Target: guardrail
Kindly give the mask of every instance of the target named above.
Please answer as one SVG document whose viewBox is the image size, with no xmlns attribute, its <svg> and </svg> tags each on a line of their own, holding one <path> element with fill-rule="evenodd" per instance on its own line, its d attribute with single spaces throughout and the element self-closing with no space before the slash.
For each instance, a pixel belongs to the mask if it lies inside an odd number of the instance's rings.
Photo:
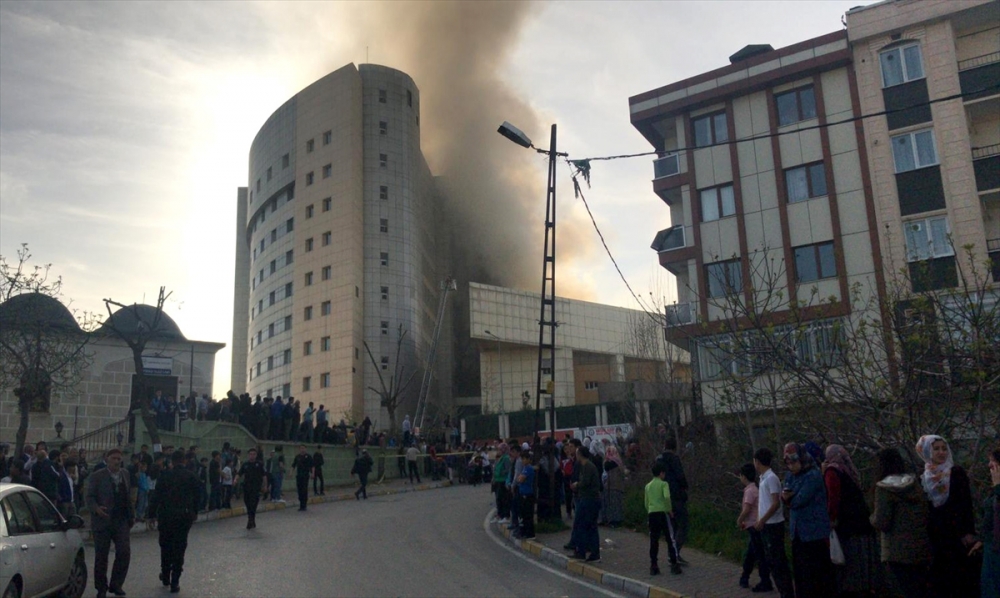
<svg viewBox="0 0 1000 598">
<path fill-rule="evenodd" d="M 131 442 L 133 416 L 131 415 L 121 420 L 79 436 L 69 441 L 72 446 L 85 449 L 89 454 L 102 454 L 112 448 L 120 448 Z"/>
<path fill-rule="evenodd" d="M 1000 51 L 998 51 L 963 60 L 958 62 L 958 70 L 962 71 L 983 66 L 997 62 L 1000 62 Z"/>
</svg>

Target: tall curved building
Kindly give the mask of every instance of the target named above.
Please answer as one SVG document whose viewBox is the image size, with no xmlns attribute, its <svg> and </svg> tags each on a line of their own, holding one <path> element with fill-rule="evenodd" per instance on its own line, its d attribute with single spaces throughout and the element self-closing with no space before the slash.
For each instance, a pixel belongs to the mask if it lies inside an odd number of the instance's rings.
<svg viewBox="0 0 1000 598">
<path fill-rule="evenodd" d="M 410 76 L 385 66 L 348 64 L 308 86 L 279 107 L 258 131 L 249 153 L 249 186 L 238 190 L 237 248 L 234 311 L 232 390 L 253 395 L 289 397 L 327 406 L 333 419 L 370 417 L 378 428 L 388 428 L 388 417 L 374 390 L 401 372 L 404 381 L 414 372 L 396 419 L 412 411 L 435 322 L 440 280 L 448 274 L 446 250 L 436 231 L 440 208 L 434 182 L 420 148 L 419 91 Z M 397 361 L 398 331 L 406 332 Z M 436 360 L 447 368 L 448 350 Z M 366 341 L 376 364 L 366 355 Z"/>
</svg>

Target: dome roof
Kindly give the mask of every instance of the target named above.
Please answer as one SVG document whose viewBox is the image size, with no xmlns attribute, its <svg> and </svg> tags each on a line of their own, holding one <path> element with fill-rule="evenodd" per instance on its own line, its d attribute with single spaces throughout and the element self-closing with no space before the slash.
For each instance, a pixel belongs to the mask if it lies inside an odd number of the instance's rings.
<svg viewBox="0 0 1000 598">
<path fill-rule="evenodd" d="M 41 293 L 31 292 L 14 296 L 0 305 L 0 327 L 16 327 L 23 326 L 28 327 L 43 326 L 54 330 L 73 331 L 80 331 L 79 324 L 67 307 L 57 299 Z"/>
<path fill-rule="evenodd" d="M 100 327 L 99 332 L 114 335 L 116 330 L 127 335 L 134 334 L 139 331 L 146 331 L 156 319 L 156 307 L 143 304 L 134 304 L 120 309 L 113 313 L 104 324 Z M 166 312 L 161 312 L 157 324 L 156 330 L 151 338 L 185 341 L 185 337 L 178 326 Z"/>
</svg>

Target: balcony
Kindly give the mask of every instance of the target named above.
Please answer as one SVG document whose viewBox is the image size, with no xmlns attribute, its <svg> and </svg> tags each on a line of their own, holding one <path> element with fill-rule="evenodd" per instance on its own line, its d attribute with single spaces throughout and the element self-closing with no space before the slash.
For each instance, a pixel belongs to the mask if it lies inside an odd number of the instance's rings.
<svg viewBox="0 0 1000 598">
<path fill-rule="evenodd" d="M 688 241 L 688 233 L 683 225 L 679 225 L 659 231 L 650 247 L 659 254 L 660 265 L 677 276 L 682 269 L 686 269 L 686 262 L 695 256 L 695 249 Z"/>
<path fill-rule="evenodd" d="M 698 315 L 698 307 L 696 303 L 692 302 L 684 302 L 666 306 L 665 311 L 667 326 L 681 326 L 695 323 Z"/>
<path fill-rule="evenodd" d="M 972 148 L 973 165 L 974 169 L 977 191 L 981 193 L 993 190 L 1000 189 L 1000 144 L 994 144 L 992 145 Z"/>
<path fill-rule="evenodd" d="M 1000 79 L 1000 51 L 997 51 L 958 62 L 960 85 L 964 101 L 967 102 L 1000 94 L 998 83 Z"/>
<path fill-rule="evenodd" d="M 676 153 L 670 153 L 659 157 L 653 162 L 654 170 L 653 189 L 669 206 L 680 200 L 679 188 L 689 182 L 684 161 L 681 155 Z"/>
<path fill-rule="evenodd" d="M 668 177 L 676 175 L 680 173 L 679 154 L 667 154 L 654 160 L 654 180 Z"/>
</svg>

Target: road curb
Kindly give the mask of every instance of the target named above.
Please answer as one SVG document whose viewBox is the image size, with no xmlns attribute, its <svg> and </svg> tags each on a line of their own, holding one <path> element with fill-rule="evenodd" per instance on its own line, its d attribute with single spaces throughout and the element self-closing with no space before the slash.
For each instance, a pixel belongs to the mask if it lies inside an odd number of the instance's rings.
<svg viewBox="0 0 1000 598">
<path fill-rule="evenodd" d="M 369 487 L 367 492 L 369 497 L 387 496 L 449 487 L 453 483 L 446 481 L 420 484 L 416 486 L 405 486 L 399 489 L 382 489 Z M 222 509 L 198 514 L 198 519 L 193 523 L 197 524 L 243 516 L 246 515 L 246 506 L 241 506 L 230 509 Z M 309 497 L 307 505 L 319 504 L 351 500 L 356 500 L 353 492 Z M 258 515 L 266 512 L 295 507 L 299 503 L 295 500 L 281 503 L 268 502 L 262 501 L 258 507 Z M 148 533 L 152 530 L 142 524 L 136 524 L 131 531 L 131 535 Z M 80 530 L 85 543 L 93 543 L 92 531 L 88 528 Z"/>
<path fill-rule="evenodd" d="M 491 526 L 509 543 L 516 548 L 555 567 L 617 591 L 639 598 L 686 598 L 683 594 L 642 581 L 607 572 L 595 566 L 588 564 L 581 560 L 571 558 L 538 542 L 531 540 L 521 540 L 512 536 L 511 531 L 504 525 L 495 523 Z"/>
</svg>

